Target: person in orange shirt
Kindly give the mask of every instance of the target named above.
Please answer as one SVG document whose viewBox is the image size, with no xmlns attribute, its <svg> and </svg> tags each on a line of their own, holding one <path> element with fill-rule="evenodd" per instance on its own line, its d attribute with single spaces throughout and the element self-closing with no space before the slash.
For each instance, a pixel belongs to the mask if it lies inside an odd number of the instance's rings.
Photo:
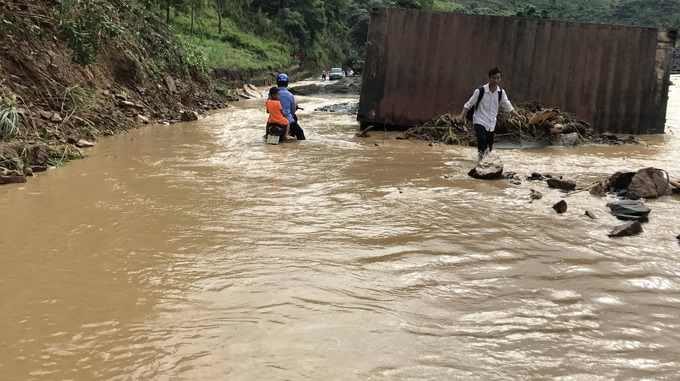
<svg viewBox="0 0 680 381">
<path fill-rule="evenodd" d="M 286 141 L 294 138 L 289 135 L 289 124 L 288 120 L 284 115 L 282 106 L 278 98 L 279 89 L 276 86 L 269 89 L 269 97 L 266 103 L 266 109 L 269 115 L 266 129 L 268 134 L 282 136 Z"/>
</svg>

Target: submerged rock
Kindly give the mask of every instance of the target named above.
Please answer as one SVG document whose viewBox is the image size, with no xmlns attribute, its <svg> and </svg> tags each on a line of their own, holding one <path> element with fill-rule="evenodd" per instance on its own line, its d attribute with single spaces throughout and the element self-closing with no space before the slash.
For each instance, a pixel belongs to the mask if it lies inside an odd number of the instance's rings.
<svg viewBox="0 0 680 381">
<path fill-rule="evenodd" d="M 639 221 L 646 222 L 651 211 L 642 201 L 637 200 L 621 200 L 606 204 L 610 209 L 612 214 L 619 219 L 629 221 Z"/>
<path fill-rule="evenodd" d="M 0 178 L 0 185 L 10 184 L 21 183 L 26 183 L 27 181 L 25 176 L 23 175 L 16 175 L 12 174 L 10 175 L 1 175 Z"/>
<path fill-rule="evenodd" d="M 539 200 L 543 198 L 543 194 L 540 192 L 533 189 L 531 189 L 530 198 L 532 201 L 537 200 Z"/>
<path fill-rule="evenodd" d="M 621 237 L 637 235 L 643 232 L 643 229 L 641 223 L 637 221 L 632 221 L 625 224 L 616 227 L 609 233 L 609 237 Z"/>
<path fill-rule="evenodd" d="M 553 209 L 559 214 L 562 214 L 566 212 L 568 208 L 568 206 L 565 200 L 562 200 L 557 203 L 553 205 Z"/>
<path fill-rule="evenodd" d="M 571 191 L 575 190 L 576 186 L 576 184 L 574 181 L 562 179 L 561 179 L 552 178 L 547 180 L 547 183 L 550 188 L 554 188 L 559 189 L 565 191 Z"/>
<path fill-rule="evenodd" d="M 588 210 L 586 212 L 585 210 L 585 215 L 590 218 L 593 219 L 597 219 L 597 216 L 592 212 Z"/>
</svg>

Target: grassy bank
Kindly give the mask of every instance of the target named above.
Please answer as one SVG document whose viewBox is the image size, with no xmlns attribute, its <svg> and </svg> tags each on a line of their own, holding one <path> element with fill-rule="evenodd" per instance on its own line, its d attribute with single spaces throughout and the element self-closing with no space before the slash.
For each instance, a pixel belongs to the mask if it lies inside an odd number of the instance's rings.
<svg viewBox="0 0 680 381">
<path fill-rule="evenodd" d="M 203 12 L 199 18 L 195 19 L 193 33 L 191 27 L 191 19 L 189 15 L 181 13 L 172 18 L 170 24 L 172 28 L 183 43 L 197 50 L 201 55 L 208 69 L 220 69 L 254 71 L 261 71 L 281 69 L 288 67 L 293 63 L 290 47 L 273 39 L 243 30 L 232 20 L 228 18 L 222 19 L 222 31 L 219 30 L 219 21 L 214 12 Z"/>
</svg>

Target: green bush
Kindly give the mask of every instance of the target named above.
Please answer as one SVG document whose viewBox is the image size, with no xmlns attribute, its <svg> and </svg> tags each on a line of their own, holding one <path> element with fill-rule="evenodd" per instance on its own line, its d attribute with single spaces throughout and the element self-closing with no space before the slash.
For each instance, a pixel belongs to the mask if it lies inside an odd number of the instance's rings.
<svg viewBox="0 0 680 381">
<path fill-rule="evenodd" d="M 63 0 L 60 12 L 60 28 L 67 42 L 69 48 L 73 50 L 73 61 L 79 64 L 88 65 L 95 61 L 98 53 L 107 39 L 116 37 L 124 32 L 123 28 L 114 21 L 116 10 L 109 2 L 102 0 L 83 0 L 79 1 L 69 0 Z"/>
<path fill-rule="evenodd" d="M 12 95 L 13 96 L 0 96 L 0 138 L 4 139 L 8 139 L 17 135 L 21 120 L 21 116 L 18 110 L 16 96 Z"/>
</svg>

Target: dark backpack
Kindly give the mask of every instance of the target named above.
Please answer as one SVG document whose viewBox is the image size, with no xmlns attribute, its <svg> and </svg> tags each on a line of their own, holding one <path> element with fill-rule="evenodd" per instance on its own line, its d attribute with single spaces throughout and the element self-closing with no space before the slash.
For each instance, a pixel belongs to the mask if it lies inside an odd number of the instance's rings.
<svg viewBox="0 0 680 381">
<path fill-rule="evenodd" d="M 482 99 L 485 93 L 485 90 L 483 86 L 478 89 L 479 91 L 479 96 L 474 107 L 467 111 L 466 118 L 468 120 L 471 122 L 473 121 L 473 117 L 476 110 L 479 106 Z M 502 92 L 503 90 L 499 88 L 498 96 L 499 106 L 502 100 Z"/>
</svg>

